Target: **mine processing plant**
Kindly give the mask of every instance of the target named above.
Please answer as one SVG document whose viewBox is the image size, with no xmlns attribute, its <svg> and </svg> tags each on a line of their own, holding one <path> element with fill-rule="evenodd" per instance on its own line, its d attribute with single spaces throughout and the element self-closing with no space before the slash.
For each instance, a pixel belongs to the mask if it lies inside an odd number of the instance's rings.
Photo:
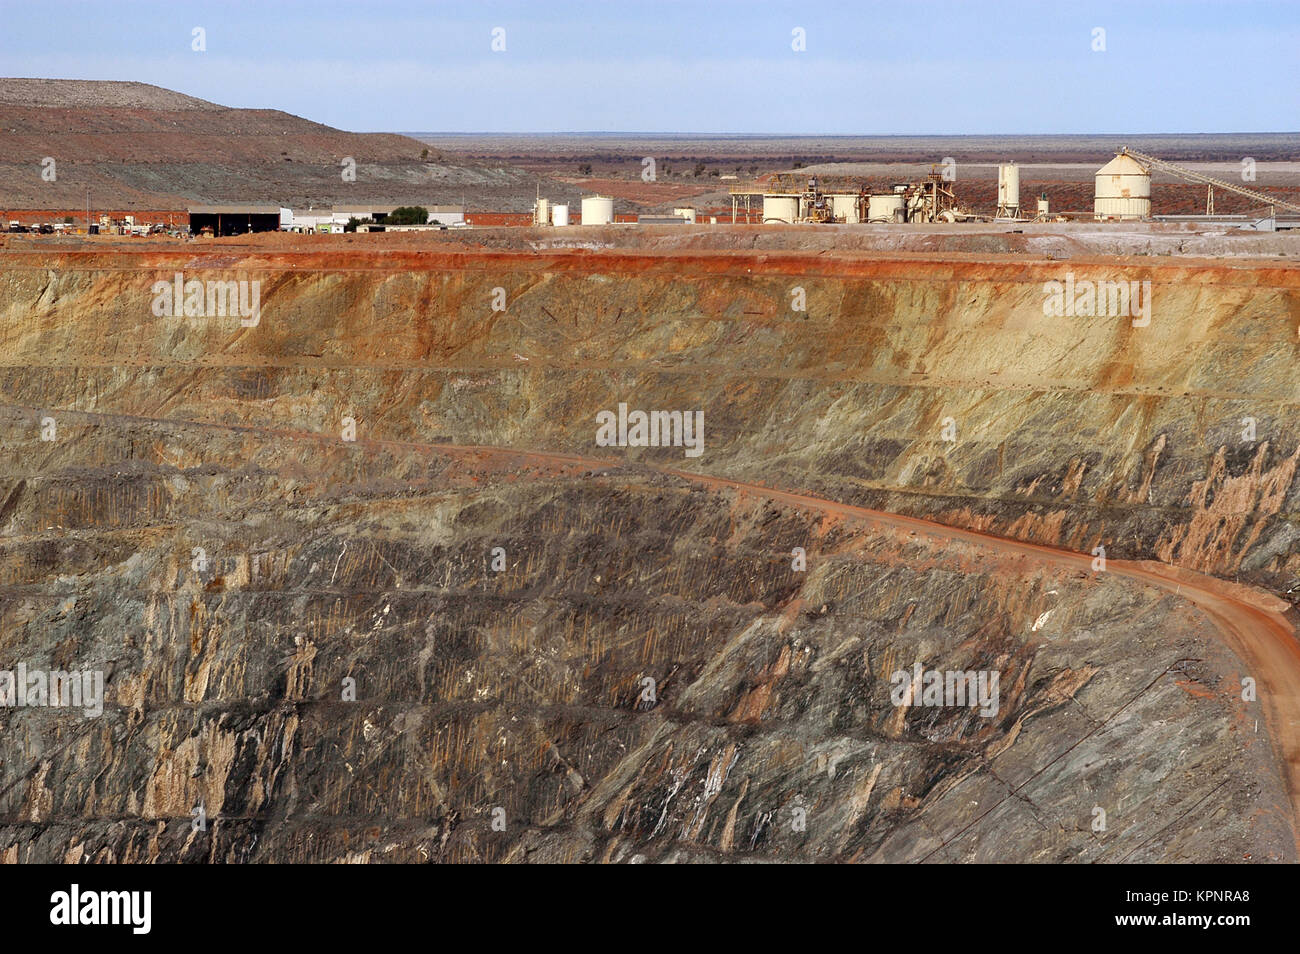
<svg viewBox="0 0 1300 954">
<path fill-rule="evenodd" d="M 823 190 L 817 177 L 810 177 L 802 188 L 792 185 L 787 186 L 780 176 L 771 184 L 750 183 L 733 185 L 730 189 L 733 223 L 740 214 L 751 215 L 755 196 L 761 203 L 763 224 L 830 223 L 854 224 L 863 223 L 907 223 L 958 222 L 975 219 L 974 214 L 959 204 L 950 182 L 942 175 L 932 171 L 923 181 L 895 184 L 891 192 L 871 193 L 864 188 L 853 190 Z"/>
<path fill-rule="evenodd" d="M 824 187 L 815 175 L 799 186 L 786 174 L 779 174 L 764 182 L 736 183 L 729 188 L 733 222 L 750 221 L 759 205 L 763 224 L 875 224 L 983 222 L 1066 221 L 1064 216 L 1051 216 L 1047 195 L 1041 192 L 1032 213 L 1022 208 L 1020 198 L 1020 167 L 1013 162 L 999 164 L 996 208 L 992 216 L 976 213 L 959 201 L 951 178 L 933 171 L 921 181 L 894 184 L 891 191 L 870 191 L 866 188 Z M 1249 228 L 1269 230 L 1284 226 L 1276 221 L 1277 210 L 1300 212 L 1300 205 L 1221 179 L 1124 147 L 1095 174 L 1094 222 L 1153 221 L 1151 206 L 1151 169 L 1208 186 L 1205 218 Z M 1216 216 L 1213 201 L 1216 189 L 1254 200 L 1259 215 Z M 1184 216 L 1155 216 L 1156 220 L 1178 220 Z"/>
</svg>

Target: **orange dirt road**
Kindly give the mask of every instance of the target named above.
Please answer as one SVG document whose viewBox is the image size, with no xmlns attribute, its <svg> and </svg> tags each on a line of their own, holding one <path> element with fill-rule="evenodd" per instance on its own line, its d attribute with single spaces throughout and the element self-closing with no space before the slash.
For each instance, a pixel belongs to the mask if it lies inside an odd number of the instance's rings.
<svg viewBox="0 0 1300 954">
<path fill-rule="evenodd" d="M 1259 590 L 1154 561 L 1106 560 L 1106 570 L 1190 600 L 1210 617 L 1226 646 L 1242 662 L 1247 674 L 1255 678 L 1274 752 L 1284 765 L 1283 777 L 1292 809 L 1292 828 L 1300 857 L 1300 646 L 1293 626 L 1284 614 L 1289 604 Z M 958 540 L 997 551 L 1001 554 L 1092 574 L 1092 555 L 950 527 L 929 520 L 899 515 L 750 483 L 642 463 L 637 465 L 717 490 L 730 490 L 880 528 L 911 530 L 934 541 Z M 516 458 L 525 461 L 602 469 L 625 466 L 627 462 L 487 446 L 417 445 L 452 455 Z"/>
<path fill-rule="evenodd" d="M 1293 626 L 1284 614 L 1288 606 L 1283 600 L 1249 587 L 1153 561 L 1106 560 L 1106 571 L 1174 593 L 1191 601 L 1211 618 L 1227 648 L 1242 662 L 1247 674 L 1254 677 L 1274 752 L 1284 765 L 1283 777 L 1292 809 L 1292 828 L 1300 857 L 1300 646 Z M 909 529 L 937 541 L 960 540 L 1037 562 L 1092 573 L 1092 555 L 954 528 L 928 520 L 899 515 L 722 478 L 711 477 L 670 468 L 654 468 L 717 489 L 729 489 L 879 527 Z"/>
</svg>

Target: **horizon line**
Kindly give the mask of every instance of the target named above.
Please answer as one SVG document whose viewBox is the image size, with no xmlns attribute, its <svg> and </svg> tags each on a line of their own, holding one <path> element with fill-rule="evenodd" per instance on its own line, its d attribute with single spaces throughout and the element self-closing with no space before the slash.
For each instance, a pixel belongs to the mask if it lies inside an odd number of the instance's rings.
<svg viewBox="0 0 1300 954">
<path fill-rule="evenodd" d="M 707 138 L 805 139 L 810 138 L 850 139 L 987 138 L 1072 138 L 1170 136 L 1195 137 L 1249 136 L 1300 136 L 1300 130 L 1253 130 L 1208 132 L 1152 132 L 1130 133 L 1087 132 L 1075 133 L 781 133 L 732 132 L 583 130 L 519 131 L 452 130 L 353 130 L 356 134 L 379 135 L 512 136 L 636 136 L 662 138 L 698 137 Z"/>
</svg>

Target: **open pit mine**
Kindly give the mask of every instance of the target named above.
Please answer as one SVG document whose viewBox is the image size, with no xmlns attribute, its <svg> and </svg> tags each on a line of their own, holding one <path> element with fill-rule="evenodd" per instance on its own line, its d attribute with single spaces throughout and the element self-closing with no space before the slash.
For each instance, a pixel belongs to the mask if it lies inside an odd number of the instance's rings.
<svg viewBox="0 0 1300 954">
<path fill-rule="evenodd" d="M 745 227 L 690 232 L 579 227 L 561 240 L 541 228 L 307 243 L 282 236 L 146 244 L 10 242 L 0 256 L 0 856 L 9 862 L 1018 862 L 1295 861 L 1300 772 L 1300 483 L 1300 236 L 1207 236 L 1149 226 L 1069 233 L 1047 226 L 946 233 Z"/>
</svg>

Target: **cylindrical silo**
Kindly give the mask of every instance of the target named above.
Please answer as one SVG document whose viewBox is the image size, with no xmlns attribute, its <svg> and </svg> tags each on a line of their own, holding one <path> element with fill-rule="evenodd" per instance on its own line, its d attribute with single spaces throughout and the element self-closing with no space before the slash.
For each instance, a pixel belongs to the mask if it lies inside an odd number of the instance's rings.
<svg viewBox="0 0 1300 954">
<path fill-rule="evenodd" d="M 904 195 L 897 193 L 870 195 L 868 202 L 868 222 L 875 223 L 881 222 L 892 223 L 900 220 L 904 202 Z"/>
<path fill-rule="evenodd" d="M 793 195 L 764 194 L 763 199 L 763 222 L 768 223 L 793 223 L 799 220 L 799 196 Z"/>
<path fill-rule="evenodd" d="M 614 209 L 612 197 L 596 196 L 584 197 L 581 201 L 581 225 L 608 225 L 614 223 Z"/>
<path fill-rule="evenodd" d="M 1100 220 L 1108 219 L 1131 220 L 1150 218 L 1150 173 L 1140 162 L 1125 153 L 1120 153 L 1095 174 L 1095 219 Z"/>
<path fill-rule="evenodd" d="M 696 210 L 692 207 L 673 208 L 673 215 L 683 218 L 686 223 L 692 224 L 696 223 Z"/>
<path fill-rule="evenodd" d="M 855 193 L 837 193 L 829 195 L 834 221 L 855 224 L 859 222 L 859 196 Z"/>
<path fill-rule="evenodd" d="M 538 197 L 535 202 L 533 225 L 540 226 L 548 225 L 550 221 L 549 201 L 547 199 Z"/>
<path fill-rule="evenodd" d="M 1020 187 L 1018 166 L 1013 163 L 999 164 L 998 181 L 997 218 L 1018 218 L 1020 207 Z"/>
<path fill-rule="evenodd" d="M 568 226 L 569 222 L 569 210 L 567 204 L 557 204 L 551 207 L 551 220 L 553 225 L 559 227 Z"/>
</svg>

